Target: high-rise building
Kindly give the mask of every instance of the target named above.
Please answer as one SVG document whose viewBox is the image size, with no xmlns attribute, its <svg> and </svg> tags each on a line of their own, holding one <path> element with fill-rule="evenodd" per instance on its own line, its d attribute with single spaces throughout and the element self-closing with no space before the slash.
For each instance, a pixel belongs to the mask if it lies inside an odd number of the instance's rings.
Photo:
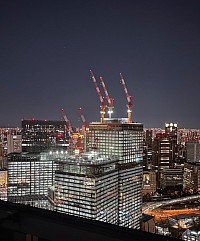
<svg viewBox="0 0 200 241">
<path fill-rule="evenodd" d="M 177 159 L 178 155 L 177 144 L 177 124 L 169 123 L 171 124 L 165 124 L 165 132 L 157 133 L 156 136 L 153 141 L 152 152 L 152 166 L 153 170 L 155 170 L 157 174 L 156 178 L 157 182 L 157 187 L 161 189 L 161 174 L 164 169 L 174 168 L 176 164 Z"/>
<path fill-rule="evenodd" d="M 119 178 L 118 202 L 119 208 L 119 225 L 132 228 L 140 228 L 140 222 L 142 215 L 141 211 L 142 201 L 142 176 L 143 146 L 143 125 L 139 123 L 127 123 L 127 119 L 109 119 L 104 121 L 106 123 L 95 122 L 90 124 L 89 127 L 90 132 L 88 134 L 88 138 L 89 142 L 87 144 L 91 150 L 94 149 L 103 155 L 108 156 L 115 156 L 118 158 Z"/>
<path fill-rule="evenodd" d="M 66 130 L 66 125 L 65 121 L 54 121 L 38 120 L 32 119 L 34 120 L 23 120 L 22 123 L 22 152 L 40 153 L 40 152 L 48 150 L 61 150 L 65 151 L 66 150 L 68 145 L 69 145 L 69 139 L 68 134 Z"/>
<path fill-rule="evenodd" d="M 55 211 L 61 212 L 73 215 L 106 222 L 114 224 L 118 224 L 119 207 L 118 206 L 118 162 L 115 157 L 108 157 L 101 155 L 93 151 L 91 152 L 85 153 L 78 156 L 70 156 L 65 159 L 58 160 L 59 168 L 55 174 L 55 195 L 49 193 L 51 197 L 49 197 L 53 202 Z"/>
<path fill-rule="evenodd" d="M 56 162 L 55 164 L 56 155 L 58 158 L 59 154 L 55 153 L 43 153 L 39 154 L 21 153 L 11 153 L 7 155 L 8 171 L 8 201 L 19 203 L 28 204 L 38 207 L 47 208 L 48 200 L 47 202 L 48 187 L 54 185 L 55 170 L 57 166 Z"/>
</svg>

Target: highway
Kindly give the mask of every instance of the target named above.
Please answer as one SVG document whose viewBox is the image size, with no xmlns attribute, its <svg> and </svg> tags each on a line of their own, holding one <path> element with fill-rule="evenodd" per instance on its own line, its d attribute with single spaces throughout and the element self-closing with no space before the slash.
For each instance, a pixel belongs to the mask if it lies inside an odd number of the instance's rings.
<svg viewBox="0 0 200 241">
<path fill-rule="evenodd" d="M 191 213 L 200 214 L 200 209 L 196 207 L 191 208 L 187 208 L 173 209 L 173 204 L 176 204 L 189 201 L 194 201 L 198 199 L 200 199 L 200 194 L 192 196 L 191 196 L 174 199 L 165 201 L 157 202 L 152 202 L 144 203 L 142 208 L 142 212 L 146 214 L 152 215 L 154 216 L 156 220 L 162 219 L 166 219 L 169 217 L 167 216 L 172 216 L 180 214 L 189 214 Z M 165 210 L 161 208 L 167 205 L 171 205 L 170 208 L 171 209 Z"/>
</svg>

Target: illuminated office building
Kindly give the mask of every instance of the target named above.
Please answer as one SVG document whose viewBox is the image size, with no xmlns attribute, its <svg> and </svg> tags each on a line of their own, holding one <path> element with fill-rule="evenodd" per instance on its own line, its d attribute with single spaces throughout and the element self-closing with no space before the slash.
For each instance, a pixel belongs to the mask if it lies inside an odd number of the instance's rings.
<svg viewBox="0 0 200 241">
<path fill-rule="evenodd" d="M 19 203 L 28 204 L 38 207 L 47 208 L 48 200 L 47 202 L 48 187 L 54 184 L 55 171 L 57 164 L 55 163 L 55 159 L 57 154 L 54 155 L 51 153 L 31 154 L 29 153 L 12 153 L 7 155 L 8 171 L 8 201 Z"/>
<path fill-rule="evenodd" d="M 143 125 L 139 123 L 127 123 L 127 119 L 109 119 L 104 121 L 106 123 L 95 122 L 90 124 L 89 127 L 90 132 L 88 134 L 88 138 L 89 142 L 87 144 L 88 148 L 92 150 L 94 149 L 103 155 L 108 156 L 116 156 L 118 160 L 118 180 L 119 184 L 118 195 L 118 200 L 119 220 L 118 224 L 121 226 L 139 229 L 142 216 L 141 210 L 142 204 L 142 176 L 143 144 Z"/>
<path fill-rule="evenodd" d="M 32 119 L 34 120 L 23 120 L 22 123 L 22 152 L 40 153 L 40 152 L 48 150 L 61 150 L 65 151 L 66 150 L 68 145 L 69 145 L 68 140 L 69 139 L 68 134 L 66 130 L 66 125 L 65 121 L 54 121 L 38 120 Z"/>
<path fill-rule="evenodd" d="M 114 224 L 118 224 L 118 164 L 116 158 L 103 156 L 94 152 L 90 152 L 79 155 L 81 156 L 70 156 L 65 159 L 58 160 L 59 166 L 59 170 L 56 171 L 55 176 L 55 194 L 49 197 L 53 200 L 54 206 L 54 210 L 60 212 L 91 219 L 98 220 Z"/>
</svg>

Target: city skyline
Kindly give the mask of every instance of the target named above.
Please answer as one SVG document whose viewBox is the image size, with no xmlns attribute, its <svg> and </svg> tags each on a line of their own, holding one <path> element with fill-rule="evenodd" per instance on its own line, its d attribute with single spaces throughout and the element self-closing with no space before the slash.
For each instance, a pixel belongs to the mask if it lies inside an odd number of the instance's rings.
<svg viewBox="0 0 200 241">
<path fill-rule="evenodd" d="M 1 65 L 0 71 L 1 89 L 1 113 L 0 126 L 21 126 L 20 118 L 29 119 L 33 117 L 40 119 L 61 120 L 60 108 L 64 109 L 73 126 L 81 126 L 80 118 L 76 108 L 82 106 L 87 122 L 100 120 L 100 103 L 94 86 L 90 78 L 89 70 L 92 69 L 97 79 L 102 75 L 107 86 L 110 96 L 114 98 L 115 113 L 113 117 L 127 117 L 126 97 L 120 82 L 119 72 L 122 72 L 128 88 L 129 94 L 133 96 L 134 107 L 132 116 L 132 120 L 144 123 L 144 127 L 163 127 L 165 122 L 177 122 L 180 128 L 200 128 L 198 120 L 200 116 L 198 112 L 199 62 L 200 55 L 199 42 L 200 38 L 199 27 L 199 12 L 200 4 L 195 1 L 167 1 L 163 2 L 157 1 L 103 1 L 99 2 L 95 1 L 75 1 L 69 3 L 61 0 L 56 3 L 52 1 L 23 1 L 17 2 L 9 0 L 0 2 L 1 30 L 0 45 L 1 57 L 0 61 Z"/>
</svg>

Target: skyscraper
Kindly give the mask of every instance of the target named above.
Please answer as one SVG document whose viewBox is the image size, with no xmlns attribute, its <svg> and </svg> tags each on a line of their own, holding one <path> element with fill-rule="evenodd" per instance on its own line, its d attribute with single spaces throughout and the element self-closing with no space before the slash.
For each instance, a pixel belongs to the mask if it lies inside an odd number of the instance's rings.
<svg viewBox="0 0 200 241">
<path fill-rule="evenodd" d="M 140 228 L 140 222 L 142 215 L 141 211 L 142 201 L 142 176 L 143 144 L 143 125 L 139 123 L 127 123 L 127 119 L 109 119 L 104 121 L 106 123 L 94 122 L 89 125 L 88 142 L 87 145 L 90 150 L 95 149 L 100 153 L 106 156 L 115 156 L 118 158 L 119 178 L 118 202 L 119 208 L 119 225 L 132 228 Z"/>
</svg>

